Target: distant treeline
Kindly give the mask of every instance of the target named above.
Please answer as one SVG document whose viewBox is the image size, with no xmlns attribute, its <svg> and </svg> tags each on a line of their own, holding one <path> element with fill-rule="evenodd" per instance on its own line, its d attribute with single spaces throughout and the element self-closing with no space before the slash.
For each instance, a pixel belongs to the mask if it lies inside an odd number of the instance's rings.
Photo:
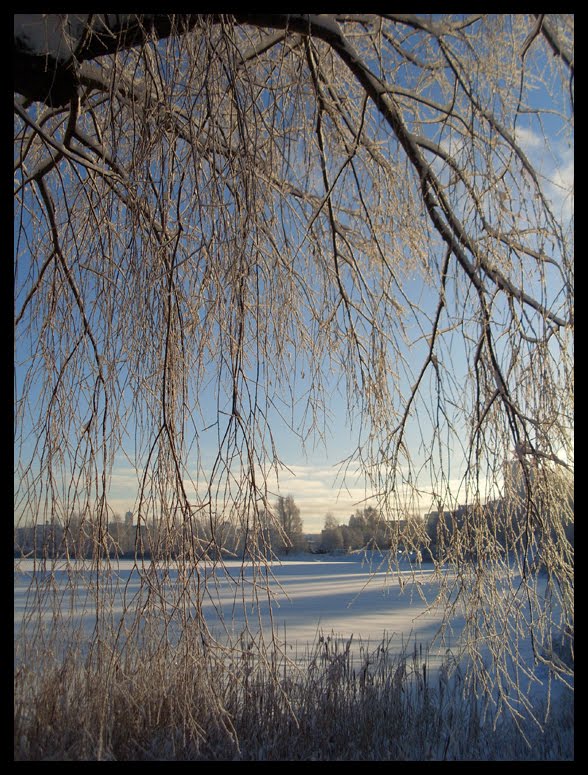
<svg viewBox="0 0 588 775">
<path fill-rule="evenodd" d="M 422 517 L 416 515 L 407 519 L 385 521 L 374 507 L 369 507 L 352 515 L 347 524 L 339 524 L 331 514 L 326 516 L 325 525 L 315 550 L 322 553 L 346 553 L 364 548 L 385 550 L 394 549 L 399 552 L 417 556 L 420 560 L 431 561 L 443 558 L 448 548 L 458 542 L 461 546 L 458 555 L 465 560 L 480 559 L 480 554 L 507 553 L 515 548 L 513 544 L 524 532 L 530 545 L 542 546 L 545 531 L 563 533 L 572 546 L 574 545 L 574 521 L 563 522 L 552 518 L 533 519 L 520 502 L 513 504 L 513 499 L 498 499 L 482 505 L 461 505 L 450 511 L 432 511 Z"/>
<path fill-rule="evenodd" d="M 530 546 L 541 546 L 546 535 L 565 537 L 574 546 L 573 489 L 567 485 L 561 489 L 561 514 L 548 514 L 542 499 L 542 488 L 546 482 L 551 488 L 556 481 L 533 479 L 531 499 L 526 496 L 530 485 L 522 481 L 517 468 L 510 465 L 509 497 L 482 504 L 462 505 L 453 510 L 433 511 L 423 516 L 415 515 L 402 519 L 388 520 L 372 505 L 357 511 L 342 525 L 330 514 L 326 515 L 323 529 L 319 537 L 308 538 L 304 535 L 302 518 L 292 496 L 278 498 L 271 513 L 264 511 L 257 513 L 253 522 L 242 525 L 210 515 L 208 519 L 185 518 L 178 514 L 172 514 L 135 524 L 129 512 L 124 519 L 116 516 L 100 531 L 89 517 L 74 515 L 65 524 L 55 523 L 16 528 L 14 538 L 14 557 L 80 558 L 99 557 L 176 559 L 181 557 L 198 558 L 234 557 L 239 558 L 286 556 L 293 552 L 346 553 L 363 549 L 393 550 L 408 553 L 423 561 L 442 559 L 447 553 L 467 560 L 515 550 L 522 535 Z"/>
<path fill-rule="evenodd" d="M 303 532 L 303 524 L 299 510 L 291 496 L 277 498 L 272 514 L 262 510 L 256 515 L 256 525 L 238 525 L 213 515 L 206 518 L 185 517 L 180 513 L 169 514 L 145 521 L 134 522 L 130 513 L 123 519 L 115 514 L 105 527 L 99 528 L 90 516 L 73 515 L 64 523 L 56 522 L 16 528 L 14 536 L 14 557 L 58 558 L 67 557 L 74 559 L 95 557 L 175 559 L 182 557 L 196 558 L 241 557 L 281 555 L 309 550 L 308 542 Z"/>
</svg>

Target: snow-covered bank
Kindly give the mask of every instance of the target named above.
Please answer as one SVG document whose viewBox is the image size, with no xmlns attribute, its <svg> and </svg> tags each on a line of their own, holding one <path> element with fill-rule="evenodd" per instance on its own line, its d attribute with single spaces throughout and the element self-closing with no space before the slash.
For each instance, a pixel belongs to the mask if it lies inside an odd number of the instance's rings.
<svg viewBox="0 0 588 775">
<path fill-rule="evenodd" d="M 248 719 L 246 727 L 237 731 L 246 740 L 271 739 L 272 750 L 291 727 L 285 709 L 267 726 L 266 703 L 307 714 L 301 745 L 311 758 L 335 756 L 337 751 L 358 750 L 376 757 L 409 759 L 430 758 L 531 758 L 570 759 L 573 748 L 573 711 L 570 694 L 560 682 L 550 684 L 547 665 L 535 663 L 529 638 L 518 642 L 518 665 L 513 665 L 513 678 L 541 724 L 548 698 L 553 708 L 544 729 L 525 716 L 525 733 L 532 744 L 529 749 L 510 714 L 502 713 L 493 728 L 495 707 L 477 697 L 458 660 L 458 638 L 464 625 L 463 616 L 453 616 L 451 632 L 443 643 L 434 642 L 441 620 L 441 611 L 426 611 L 439 591 L 441 578 L 427 565 L 413 571 L 407 563 L 398 574 L 388 572 L 381 556 L 304 556 L 273 562 L 260 569 L 229 560 L 223 566 L 199 568 L 199 577 L 176 567 L 138 566 L 131 561 L 115 563 L 97 578 L 105 592 L 105 619 L 116 632 L 121 619 L 132 620 L 148 597 L 150 613 L 162 610 L 162 632 L 172 647 L 151 666 L 150 658 L 139 649 L 131 649 L 131 661 L 110 651 L 104 665 L 116 665 L 116 679 L 107 696 L 116 690 L 117 704 L 159 708 L 186 690 L 195 676 L 213 678 L 214 685 L 187 699 L 190 719 L 214 691 L 236 700 L 235 719 Z M 33 631 L 44 621 L 50 627 L 57 606 L 65 614 L 58 627 L 58 640 L 67 649 L 67 622 L 82 624 L 83 644 L 90 642 L 96 622 L 96 572 L 83 562 L 74 570 L 63 563 L 50 563 L 45 570 L 31 560 L 15 562 L 15 645 L 27 645 L 27 613 L 32 613 Z M 31 697 L 37 697 L 39 715 L 45 713 L 44 680 L 50 697 L 60 690 L 52 680 L 62 681 L 65 674 L 88 691 L 81 710 L 89 727 L 95 695 L 92 680 L 100 686 L 113 677 L 107 670 L 94 677 L 86 659 L 86 645 L 70 660 L 54 660 L 56 642 L 50 639 L 49 671 L 37 668 L 36 654 L 21 662 L 15 649 L 15 673 L 31 682 L 23 696 L 23 718 L 29 718 Z M 236 648 L 225 650 L 196 670 L 198 643 L 190 640 L 188 683 L 174 646 L 179 624 L 169 616 L 186 584 L 200 584 L 201 613 L 220 642 L 227 634 Z M 282 652 L 276 664 L 249 650 L 251 639 L 270 631 L 269 609 Z M 322 704 L 335 702 L 333 750 L 323 748 Z M 156 758 L 175 758 L 169 749 L 169 729 L 161 740 L 158 726 L 145 741 Z M 270 743 L 254 745 L 249 755 L 267 757 Z M 67 713 L 62 723 L 66 739 L 76 739 Z M 454 656 L 455 673 L 439 670 L 444 658 Z M 146 711 L 133 734 L 141 734 L 152 715 Z M 213 714 L 204 727 L 212 729 L 219 719 Z M 180 700 L 173 719 L 183 718 Z M 61 745 L 51 739 L 41 749 Z M 281 684 L 290 686 L 288 696 L 282 695 Z M 524 707 L 513 695 L 513 709 Z M 153 670 L 163 677 L 153 685 Z M 40 619 L 35 607 L 45 607 Z"/>
<path fill-rule="evenodd" d="M 205 590 L 201 597 L 201 608 L 212 631 L 221 631 L 221 624 L 236 638 L 246 627 L 251 632 L 263 628 L 268 632 L 272 625 L 293 651 L 302 651 L 322 633 L 345 641 L 353 635 L 354 643 L 374 646 L 385 639 L 391 651 L 416 648 L 426 654 L 429 670 L 434 671 L 445 657 L 455 649 L 464 625 L 463 615 L 457 611 L 441 639 L 436 639 L 442 619 L 442 610 L 429 609 L 439 591 L 440 579 L 429 564 L 413 570 L 407 562 L 397 574 L 388 572 L 386 556 L 358 554 L 344 556 L 302 555 L 272 562 L 260 569 L 232 560 L 215 567 L 203 567 L 187 581 Z M 33 599 L 29 595 L 31 580 L 51 582 L 52 588 L 61 590 L 58 598 L 64 612 L 69 605 L 73 615 L 85 622 L 90 633 L 95 623 L 94 573 L 82 563 L 80 572 L 71 576 L 64 563 L 55 562 L 45 575 L 33 560 L 15 561 L 15 638 L 18 638 L 23 615 Z M 164 571 L 150 563 L 140 566 L 129 560 L 114 561 L 108 573 L 109 604 L 114 618 L 128 615 L 150 589 L 151 605 L 173 606 L 178 594 L 178 570 L 172 566 Z M 518 681 L 524 693 L 547 694 L 549 683 L 549 670 L 545 664 L 536 664 L 529 637 L 518 642 Z M 51 620 L 56 597 L 47 598 L 46 621 Z M 556 681 L 549 689 L 551 693 L 561 692 L 563 685 Z"/>
</svg>

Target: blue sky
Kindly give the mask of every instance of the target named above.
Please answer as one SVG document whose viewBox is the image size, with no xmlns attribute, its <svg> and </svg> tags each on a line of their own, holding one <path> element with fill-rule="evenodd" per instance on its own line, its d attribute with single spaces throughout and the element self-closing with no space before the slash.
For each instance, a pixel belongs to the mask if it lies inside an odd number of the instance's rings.
<svg viewBox="0 0 588 775">
<path fill-rule="evenodd" d="M 334 514 L 340 521 L 346 522 L 350 514 L 369 501 L 372 492 L 354 464 L 346 469 L 346 481 L 342 482 L 341 465 L 356 449 L 358 425 L 358 417 L 352 428 L 346 410 L 346 399 L 341 385 L 336 389 L 337 379 L 333 378 L 324 438 L 311 440 L 305 446 L 276 419 L 272 425 L 272 431 L 284 466 L 280 469 L 279 482 L 270 480 L 270 492 L 283 495 L 292 494 L 300 508 L 306 531 L 311 532 L 321 530 L 326 512 Z M 545 175 L 545 190 L 564 224 L 571 216 L 572 200 L 570 195 L 573 185 L 573 151 L 554 137 L 547 151 L 541 134 L 530 127 L 520 127 L 517 137 L 528 156 Z M 137 474 L 129 464 L 122 461 L 117 466 L 112 480 L 111 506 L 121 513 L 132 507 L 133 496 L 136 491 Z M 207 433 L 200 432 L 203 467 L 212 462 L 215 448 L 216 431 Z M 464 355 L 459 352 L 459 337 L 455 337 L 451 354 L 456 382 L 464 378 L 467 371 Z M 432 310 L 436 300 L 436 294 L 422 286 L 416 276 L 407 291 L 416 297 L 425 294 L 421 301 Z M 427 422 L 422 415 L 422 428 L 412 424 L 408 436 L 417 462 L 421 431 L 426 434 Z M 413 347 L 409 360 L 416 374 L 419 369 L 426 350 L 425 341 Z M 449 487 L 456 493 L 460 492 L 462 471 L 456 454 Z M 425 493 L 420 505 L 422 511 L 431 506 Z M 298 383 L 303 396 L 304 380 L 300 379 Z M 414 328 L 414 341 L 418 340 L 418 330 Z M 424 382 L 431 381 L 431 375 L 427 374 Z M 208 434 L 211 444 L 205 440 Z"/>
<path fill-rule="evenodd" d="M 292 495 L 300 509 L 306 532 L 318 532 L 323 527 L 325 514 L 330 513 L 344 523 L 356 509 L 368 504 L 373 493 L 360 474 L 356 464 L 340 465 L 355 452 L 357 441 L 358 417 L 352 428 L 346 409 L 346 398 L 343 387 L 334 376 L 329 392 L 330 403 L 328 407 L 324 437 L 311 439 L 304 445 L 275 417 L 272 426 L 272 431 L 283 465 L 279 471 L 279 481 L 269 476 L 269 492 L 275 494 Z M 121 514 L 133 509 L 141 473 L 133 467 L 130 433 L 125 444 L 130 460 L 119 454 L 112 474 L 109 503 L 114 512 Z M 554 182 L 549 184 L 553 192 L 554 202 L 567 214 L 571 201 L 565 194 L 571 183 L 573 171 L 573 160 L 564 149 L 561 153 L 559 167 L 552 167 L 549 171 Z M 218 428 L 205 430 L 207 422 L 203 417 L 198 428 L 202 470 L 204 474 L 215 456 Z M 538 136 L 529 131 L 521 132 L 521 141 L 525 143 L 530 154 L 541 154 L 542 145 Z M 419 371 L 426 349 L 425 341 L 421 341 L 414 348 L 409 360 L 415 372 Z M 418 426 L 412 424 L 407 439 L 411 442 L 414 459 L 418 461 L 420 438 Z M 450 487 L 458 494 L 461 484 L 461 469 L 454 466 Z M 465 375 L 465 359 L 454 350 L 452 355 L 458 381 L 460 367 Z M 216 399 L 212 395 L 202 404 L 213 419 L 216 412 Z M 419 279 L 415 277 L 410 290 L 420 296 Z M 420 505 L 421 512 L 430 508 L 430 503 L 425 494 Z M 423 287 L 432 307 L 436 297 Z M 205 476 L 197 478 L 201 488 L 206 488 Z M 186 481 L 189 496 L 193 483 Z M 418 330 L 414 329 L 414 340 L 418 340 Z M 341 474 L 344 467 L 346 474 L 344 482 Z M 298 384 L 302 389 L 305 380 L 301 379 Z M 425 381 L 431 381 L 431 375 L 425 375 Z M 305 407 L 302 401 L 299 412 Z"/>
<path fill-rule="evenodd" d="M 340 465 L 354 453 L 358 442 L 359 418 L 349 419 L 344 388 L 335 375 L 327 379 L 328 404 L 323 438 L 310 438 L 304 448 L 297 437 L 286 429 L 277 412 L 272 417 L 271 427 L 282 464 L 277 482 L 270 475 L 269 489 L 273 494 L 293 495 L 300 509 L 306 531 L 320 531 L 327 511 L 344 521 L 373 494 L 357 471 L 355 464 L 348 468 L 344 486 L 340 476 Z M 527 120 L 518 122 L 517 139 L 531 160 L 545 176 L 543 183 L 545 193 L 553 202 L 555 215 L 565 224 L 570 218 L 572 206 L 571 191 L 573 183 L 573 151 L 559 135 L 561 126 L 553 116 L 540 120 L 529 116 Z M 219 434 L 227 416 L 220 414 L 218 427 L 210 427 L 216 418 L 218 395 L 205 393 L 200 396 L 204 416 L 195 415 L 192 430 L 198 436 L 201 454 L 200 473 L 196 472 L 195 452 L 188 460 L 188 472 L 194 482 L 186 481 L 188 494 L 195 483 L 205 488 L 206 475 L 213 463 Z M 120 453 L 116 459 L 110 489 L 110 507 L 121 514 L 133 509 L 141 472 L 134 467 L 133 431 L 131 427 L 123 443 L 129 459 Z M 405 354 L 408 364 L 396 387 L 405 392 L 419 370 L 426 355 L 427 345 L 421 337 L 422 332 L 413 320 L 407 324 L 413 347 L 406 346 Z M 444 355 L 451 362 L 455 391 L 467 374 L 465 355 L 458 334 L 447 336 Z M 435 289 L 427 289 L 419 276 L 406 278 L 406 291 L 431 316 L 435 309 L 437 294 Z M 421 437 L 430 432 L 429 419 L 420 404 L 420 417 L 410 424 L 407 437 L 416 468 L 419 468 Z M 308 374 L 301 376 L 306 364 L 299 364 L 301 374 L 298 378 L 294 424 L 306 428 L 303 417 L 305 404 L 304 391 L 309 387 Z M 462 471 L 458 462 L 461 455 L 456 448 L 455 462 L 449 473 L 448 487 L 459 494 Z M 434 376 L 430 368 L 423 381 L 422 389 L 434 389 Z M 420 510 L 430 507 L 425 486 Z M 460 443 L 458 437 L 448 440 L 448 445 Z M 18 298 L 15 307 L 19 308 L 24 299 Z M 80 405 L 79 416 L 84 417 L 84 407 Z M 32 404 L 29 410 L 33 419 L 35 410 Z M 226 410 L 221 397 L 220 412 Z M 22 356 L 23 352 L 17 352 L 17 362 Z M 17 370 L 16 379 L 21 377 L 22 371 Z M 26 268 L 21 258 L 21 271 Z M 224 396 L 227 405 L 230 397 Z M 545 132 L 549 138 L 546 146 Z"/>
</svg>

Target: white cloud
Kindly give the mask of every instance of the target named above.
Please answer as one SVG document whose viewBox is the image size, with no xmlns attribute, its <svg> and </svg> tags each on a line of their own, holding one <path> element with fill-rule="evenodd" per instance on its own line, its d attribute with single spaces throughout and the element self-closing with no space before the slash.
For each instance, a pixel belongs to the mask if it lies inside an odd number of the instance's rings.
<svg viewBox="0 0 588 775">
<path fill-rule="evenodd" d="M 556 211 L 556 215 L 560 216 L 563 220 L 571 217 L 573 213 L 574 197 L 574 161 L 571 157 L 563 162 L 562 166 L 556 168 L 553 173 L 548 188 L 548 195 Z"/>
<path fill-rule="evenodd" d="M 545 147 L 545 138 L 540 134 L 531 129 L 520 126 L 517 126 L 515 132 L 515 142 L 521 147 L 523 151 L 529 151 L 538 150 Z"/>
<path fill-rule="evenodd" d="M 357 477 L 357 468 L 352 468 L 348 473 L 348 487 L 342 488 L 338 466 L 327 467 L 295 464 L 280 472 L 279 481 L 274 480 L 269 483 L 271 490 L 280 495 L 292 495 L 300 510 L 306 532 L 318 532 L 323 528 L 325 515 L 329 512 L 342 522 L 347 521 L 349 517 L 362 503 L 370 493 L 366 491 L 365 485 Z"/>
<path fill-rule="evenodd" d="M 569 219 L 573 212 L 574 161 L 572 148 L 562 141 L 547 137 L 529 128 L 517 127 L 515 134 L 516 141 L 543 178 L 544 194 L 550 202 L 555 215 L 563 220 Z"/>
<path fill-rule="evenodd" d="M 291 494 L 300 510 L 305 532 L 319 532 L 323 528 L 325 515 L 330 512 L 341 523 L 347 523 L 350 517 L 356 510 L 375 503 L 374 493 L 370 490 L 356 463 L 349 466 L 343 482 L 343 473 L 338 465 L 312 464 L 296 464 L 282 466 L 276 479 L 273 469 L 267 479 L 267 489 L 270 503 L 279 495 L 286 496 Z M 133 510 L 140 482 L 141 472 L 126 466 L 115 470 L 112 477 L 109 504 L 114 511 L 123 514 L 128 510 Z M 420 486 L 419 493 L 407 486 L 397 492 L 398 502 L 406 503 L 408 508 L 423 513 L 431 508 L 433 494 L 430 487 Z M 183 483 L 188 499 L 195 504 L 207 500 L 208 472 L 203 472 L 196 483 L 186 478 Z M 458 498 L 464 484 L 460 478 L 447 483 L 454 497 Z M 221 484 L 218 497 L 224 497 L 225 490 Z M 239 472 L 234 471 L 236 478 Z"/>
</svg>

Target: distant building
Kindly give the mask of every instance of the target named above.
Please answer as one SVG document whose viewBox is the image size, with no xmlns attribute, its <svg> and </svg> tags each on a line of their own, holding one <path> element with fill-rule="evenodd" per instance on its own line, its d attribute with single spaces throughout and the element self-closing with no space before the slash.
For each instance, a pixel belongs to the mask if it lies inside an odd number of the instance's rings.
<svg viewBox="0 0 588 775">
<path fill-rule="evenodd" d="M 127 511 L 125 515 L 124 521 L 127 526 L 132 526 L 133 522 L 133 515 L 131 511 Z"/>
</svg>

